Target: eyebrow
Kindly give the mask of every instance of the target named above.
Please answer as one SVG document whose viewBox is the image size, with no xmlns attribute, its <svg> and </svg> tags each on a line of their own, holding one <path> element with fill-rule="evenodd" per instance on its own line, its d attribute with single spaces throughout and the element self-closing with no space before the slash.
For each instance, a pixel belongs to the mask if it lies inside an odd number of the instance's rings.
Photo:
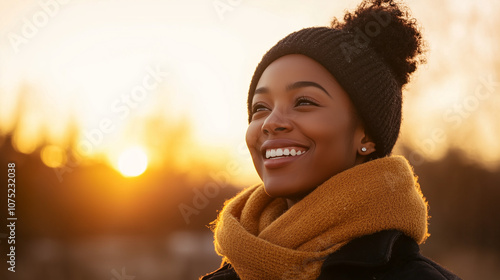
<svg viewBox="0 0 500 280">
<path fill-rule="evenodd" d="M 321 90 L 331 97 L 331 95 L 322 86 L 315 82 L 309 81 L 299 81 L 294 83 L 293 83 L 286 86 L 286 91 L 289 91 L 305 87 L 315 87 Z M 255 94 L 269 93 L 269 90 L 267 87 L 261 87 L 257 89 L 256 89 L 254 93 Z"/>
</svg>

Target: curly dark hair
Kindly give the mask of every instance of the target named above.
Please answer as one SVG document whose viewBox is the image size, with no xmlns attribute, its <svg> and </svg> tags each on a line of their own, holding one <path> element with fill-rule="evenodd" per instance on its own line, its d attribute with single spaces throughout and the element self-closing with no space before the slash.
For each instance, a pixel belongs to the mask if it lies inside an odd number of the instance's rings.
<svg viewBox="0 0 500 280">
<path fill-rule="evenodd" d="M 416 70 L 418 65 L 426 62 L 425 56 L 426 48 L 426 44 L 423 39 L 420 29 L 415 19 L 411 17 L 409 9 L 396 1 L 392 0 L 364 0 L 357 8 L 354 12 L 346 12 L 343 23 L 336 18 L 334 18 L 331 24 L 331 28 L 340 29 L 350 32 L 354 32 L 358 28 L 366 32 L 378 32 L 375 30 L 370 30 L 370 22 L 376 21 L 375 15 L 383 15 L 387 17 L 388 24 L 380 29 L 380 33 L 369 40 L 369 44 L 385 61 L 390 67 L 398 82 L 403 86 L 408 83 L 410 75 Z"/>
</svg>

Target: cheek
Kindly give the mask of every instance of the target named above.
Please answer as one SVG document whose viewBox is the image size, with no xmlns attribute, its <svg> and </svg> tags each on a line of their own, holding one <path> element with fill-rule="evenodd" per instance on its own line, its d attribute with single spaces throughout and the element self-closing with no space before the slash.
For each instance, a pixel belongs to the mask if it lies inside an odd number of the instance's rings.
<svg viewBox="0 0 500 280">
<path fill-rule="evenodd" d="M 322 153 L 328 153 L 331 157 L 333 153 L 337 156 L 347 153 L 346 152 L 347 145 L 351 136 L 350 121 L 347 117 L 342 114 L 331 114 L 327 115 L 319 116 L 313 120 L 309 121 L 307 126 L 303 126 L 309 137 L 314 141 L 317 150 L 321 152 L 320 155 L 325 155 Z"/>
<path fill-rule="evenodd" d="M 257 144 L 259 140 L 260 134 L 260 125 L 255 122 L 251 122 L 247 128 L 246 137 L 245 136 L 247 146 L 251 154 L 254 164 L 259 152 L 256 147 Z"/>
</svg>

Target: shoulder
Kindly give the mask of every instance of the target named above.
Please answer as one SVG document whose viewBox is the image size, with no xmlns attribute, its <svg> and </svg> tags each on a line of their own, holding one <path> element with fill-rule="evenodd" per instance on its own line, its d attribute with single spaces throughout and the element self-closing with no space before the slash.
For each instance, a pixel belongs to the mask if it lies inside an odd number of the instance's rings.
<svg viewBox="0 0 500 280">
<path fill-rule="evenodd" d="M 421 255 L 419 251 L 419 246 L 414 240 L 395 230 L 389 231 L 384 231 L 370 235 L 361 237 L 350 242 L 339 250 L 329 255 L 323 264 L 322 270 L 319 279 L 382 279 L 386 280 L 397 279 L 405 279 L 409 280 L 418 279 L 453 280 L 461 279 L 433 261 Z"/>
<path fill-rule="evenodd" d="M 391 276 L 386 279 L 404 279 L 415 280 L 419 279 L 454 280 L 460 280 L 460 278 L 433 261 L 422 256 L 416 259 L 410 260 L 398 267 L 394 267 L 389 274 Z"/>
<path fill-rule="evenodd" d="M 234 269 L 229 263 L 223 262 L 220 267 L 220 268 L 199 278 L 199 280 L 238 280 L 240 279 L 238 275 L 236 273 Z"/>
</svg>

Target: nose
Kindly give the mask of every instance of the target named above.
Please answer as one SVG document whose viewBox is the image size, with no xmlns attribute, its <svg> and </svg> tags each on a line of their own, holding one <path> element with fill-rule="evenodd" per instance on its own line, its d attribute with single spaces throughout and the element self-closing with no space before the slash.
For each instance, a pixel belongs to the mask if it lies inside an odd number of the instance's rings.
<svg viewBox="0 0 500 280">
<path fill-rule="evenodd" d="M 262 132 L 265 134 L 274 134 L 278 132 L 286 132 L 291 131 L 293 126 L 292 125 L 286 114 L 275 109 L 266 117 L 262 126 Z"/>
</svg>

